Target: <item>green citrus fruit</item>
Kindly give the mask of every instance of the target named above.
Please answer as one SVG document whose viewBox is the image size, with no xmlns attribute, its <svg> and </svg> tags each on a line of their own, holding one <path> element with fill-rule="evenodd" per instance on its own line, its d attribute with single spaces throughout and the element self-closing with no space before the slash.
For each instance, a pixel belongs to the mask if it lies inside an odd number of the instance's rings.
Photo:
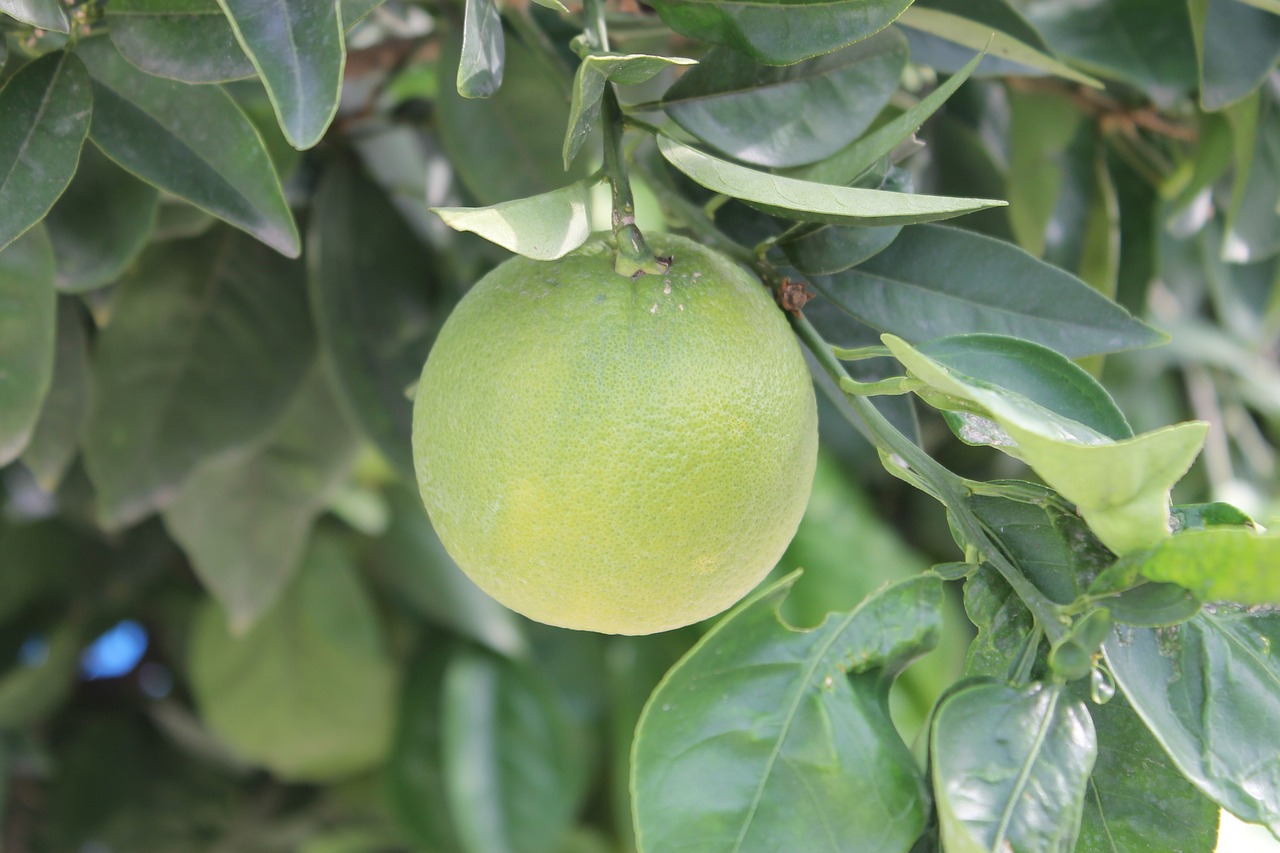
<svg viewBox="0 0 1280 853">
<path fill-rule="evenodd" d="M 423 370 L 415 403 L 413 441 L 418 481 L 429 515 L 447 551 L 478 586 L 506 606 L 542 623 L 607 633 L 644 634 L 691 624 L 726 609 L 757 584 L 782 555 L 803 514 L 815 470 L 817 441 L 815 396 L 803 357 L 785 319 L 759 281 L 727 259 L 682 237 L 657 235 L 652 247 L 674 259 L 668 274 L 626 278 L 613 272 L 613 250 L 601 239 L 556 262 L 510 259 L 484 277 L 461 301 L 442 329 Z"/>
</svg>

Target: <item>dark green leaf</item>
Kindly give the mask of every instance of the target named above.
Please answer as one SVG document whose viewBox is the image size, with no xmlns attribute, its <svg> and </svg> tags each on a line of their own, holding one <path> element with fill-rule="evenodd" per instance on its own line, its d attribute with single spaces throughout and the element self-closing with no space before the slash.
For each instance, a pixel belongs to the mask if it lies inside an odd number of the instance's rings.
<svg viewBox="0 0 1280 853">
<path fill-rule="evenodd" d="M 142 249 L 155 226 L 158 193 L 155 188 L 134 178 L 90 145 L 82 153 L 79 169 L 64 194 L 49 212 L 45 222 L 55 250 L 58 288 L 65 292 L 77 292 L 91 289 L 114 282 Z"/>
<path fill-rule="evenodd" d="M 486 205 L 548 192 L 581 175 L 581 166 L 566 176 L 563 166 L 563 129 L 568 125 L 569 105 L 563 94 L 565 82 L 552 76 L 528 49 L 512 38 L 506 46 L 506 84 L 490 99 L 469 99 L 459 96 L 453 86 L 441 86 L 436 103 L 440 140 L 461 180 L 480 203 Z M 451 30 L 443 37 L 437 68 L 441 79 L 451 79 L 460 59 L 461 38 Z"/>
<path fill-rule="evenodd" d="M 81 43 L 77 49 L 92 73 L 95 109 L 91 138 L 109 157 L 143 179 L 198 206 L 243 229 L 289 257 L 296 257 L 300 250 L 298 232 L 270 158 L 257 131 L 234 101 L 220 87 L 189 85 L 148 75 L 130 65 L 106 38 L 93 38 Z"/>
<path fill-rule="evenodd" d="M 327 365 L 336 382 L 334 388 L 352 419 L 402 473 L 412 479 L 411 437 L 412 405 L 404 391 L 419 377 L 438 324 L 431 298 L 433 260 L 382 190 L 351 159 L 339 158 L 329 164 L 314 198 L 308 234 L 309 289 L 311 305 Z"/>
<path fill-rule="evenodd" d="M 658 147 L 668 162 L 697 183 L 713 191 L 739 199 L 756 208 L 785 218 L 845 225 L 890 225 L 932 221 L 1005 204 L 995 200 L 951 198 L 890 192 L 814 183 L 747 168 L 704 153 L 662 135 L 658 140 Z"/>
<path fill-rule="evenodd" d="M 196 614 L 189 654 L 190 684 L 203 721 L 243 758 L 266 767 L 284 779 L 303 781 L 322 781 L 350 775 L 377 765 L 389 749 L 394 723 L 394 671 L 386 654 L 375 609 L 337 542 L 321 537 L 314 540 L 299 574 L 284 596 L 247 634 L 237 637 L 230 633 L 225 612 L 210 600 Z"/>
<path fill-rule="evenodd" d="M 22 22 L 38 28 L 61 33 L 69 33 L 70 25 L 65 12 L 59 0 L 0 0 L 0 11 Z"/>
<path fill-rule="evenodd" d="M 1199 612 L 1202 603 L 1194 595 L 1176 584 L 1156 583 L 1145 583 L 1126 590 L 1115 597 L 1107 598 L 1105 603 L 1116 622 L 1139 627 L 1164 627 L 1181 623 L 1189 619 Z"/>
<path fill-rule="evenodd" d="M 309 148 L 319 141 L 336 113 L 345 63 L 345 45 L 339 3 L 331 0 L 218 0 L 242 48 L 257 70 L 274 107 L 280 125 L 290 143 L 297 149 Z"/>
<path fill-rule="evenodd" d="M 1057 677 L 1068 680 L 1084 679 L 1094 670 L 1094 657 L 1099 653 L 1102 642 L 1109 636 L 1113 624 L 1109 610 L 1102 608 L 1092 610 L 1071 625 L 1066 635 L 1052 646 L 1048 659 L 1049 667 Z"/>
<path fill-rule="evenodd" d="M 886 226 L 870 227 L 825 225 L 813 230 L 806 230 L 793 237 L 780 238 L 777 245 L 799 272 L 812 276 L 837 274 L 859 264 L 888 247 L 901 231 L 901 226 Z"/>
<path fill-rule="evenodd" d="M 530 197 L 478 208 L 431 208 L 445 223 L 455 230 L 475 233 L 517 254 L 537 260 L 555 260 L 582 246 L 590 236 L 591 226 L 589 211 L 591 182 L 579 181 L 557 190 Z"/>
<path fill-rule="evenodd" d="M 76 454 L 81 429 L 87 413 L 90 398 L 88 348 L 82 310 L 71 297 L 61 297 L 57 307 L 57 337 L 51 386 L 21 461 L 32 473 L 42 488 L 51 493 L 56 489 Z"/>
<path fill-rule="evenodd" d="M 0 251 L 42 218 L 66 188 L 76 170 L 85 137 L 89 130 L 93 101 L 88 76 L 80 60 L 72 54 L 57 51 L 26 64 L 0 87 L 0 113 L 6 117 L 0 128 Z"/>
<path fill-rule="evenodd" d="M 1280 60 L 1280 17 L 1232 0 L 1192 0 L 1190 6 L 1200 68 L 1200 103 L 1205 110 L 1219 110 L 1245 97 L 1258 87 Z"/>
<path fill-rule="evenodd" d="M 1280 613 L 1272 608 L 1249 609 L 1227 605 L 1210 607 L 1181 625 L 1159 629 L 1119 627 L 1104 647 L 1107 662 L 1129 701 L 1184 776 L 1214 801 L 1247 822 L 1268 824 L 1273 833 L 1280 830 L 1280 774 L 1275 756 L 1280 755 L 1280 730 L 1273 722 L 1280 717 L 1280 665 L 1273 649 L 1280 640 Z"/>
<path fill-rule="evenodd" d="M 1280 251 L 1280 216 L 1276 208 L 1280 192 L 1280 99 L 1265 92 L 1257 100 L 1256 128 L 1236 127 L 1236 133 L 1246 139 L 1239 151 L 1249 150 L 1248 162 L 1235 161 L 1236 179 L 1221 251 L 1224 260 L 1236 264 L 1254 262 L 1271 256 Z"/>
<path fill-rule="evenodd" d="M 0 729 L 18 729 L 32 724 L 53 711 L 66 699 L 74 685 L 81 648 L 81 639 L 77 627 L 69 621 L 55 626 L 48 633 L 41 636 L 42 654 L 30 663 L 21 662 L 0 672 Z"/>
<path fill-rule="evenodd" d="M 111 40 L 128 61 L 151 74 L 190 83 L 215 83 L 251 77 L 255 74 L 255 68 L 238 43 L 235 34 L 216 0 L 113 0 L 106 8 Z"/>
<path fill-rule="evenodd" d="M 1097 731 L 1097 757 L 1090 780 L 1076 853 L 1213 853 L 1217 839 L 1218 809 L 1183 777 L 1121 694 L 1102 705 L 1094 704 L 1087 706 Z M 1087 690 L 1082 684 L 1074 690 L 1082 700 Z"/>
<path fill-rule="evenodd" d="M 54 365 L 57 303 L 54 287 L 54 255 L 44 227 L 33 228 L 0 252 L 0 467 L 16 458 L 27 446 L 52 380 Z"/>
<path fill-rule="evenodd" d="M 797 166 L 827 158 L 859 137 L 879 114 L 896 88 L 907 58 L 906 40 L 898 30 L 889 30 L 838 51 L 783 68 L 762 65 L 746 55 L 729 48 L 713 48 L 696 67 L 683 74 L 662 98 L 663 109 L 683 128 L 721 152 L 742 161 L 768 167 Z"/>
<path fill-rule="evenodd" d="M 220 228 L 194 240 L 162 243 L 149 250 L 115 295 L 112 319 L 98 339 L 94 355 L 93 385 L 95 394 L 84 437 L 85 462 L 98 491 L 102 521 L 112 527 L 134 522 L 168 501 L 183 478 L 205 458 L 255 440 L 267 429 L 288 402 L 313 358 L 314 347 L 301 266 L 230 230 Z"/>
<path fill-rule="evenodd" d="M 1259 533 L 1244 527 L 1218 527 L 1211 529 L 1185 531 L 1164 541 L 1150 551 L 1126 556 L 1126 562 L 1133 564 L 1143 576 L 1154 581 L 1175 583 L 1190 590 L 1203 600 L 1228 600 L 1245 604 L 1280 604 L 1280 535 Z"/>
<path fill-rule="evenodd" d="M 908 850 L 923 829 L 927 796 L 913 759 L 889 722 L 885 699 L 891 679 L 913 659 L 936 643 L 941 626 L 942 581 L 922 575 L 883 590 L 849 613 L 835 614 L 811 632 L 795 632 L 780 621 L 777 610 L 795 578 L 794 574 L 748 600 L 710 631 L 667 675 L 646 706 L 637 730 L 632 781 L 639 850 L 649 853 L 686 849 L 705 851 L 844 851 L 852 838 L 865 853 Z"/>
<path fill-rule="evenodd" d="M 500 88 L 504 74 L 505 58 L 505 39 L 496 0 L 466 0 L 461 50 L 456 76 L 456 87 L 459 94 L 467 98 L 487 98 L 493 96 Z"/>
<path fill-rule="evenodd" d="M 1087 782 L 1097 754 L 1095 729 L 1083 703 L 1073 699 L 1062 686 L 1038 684 L 1020 690 L 1000 684 L 982 684 L 951 694 L 936 711 L 930 749 L 935 794 L 944 846 L 953 853 L 977 853 L 981 851 L 1013 851 L 1017 853 L 1070 853 L 1074 848 L 1081 821 Z"/>
<path fill-rule="evenodd" d="M 1031 664 L 1024 662 L 1028 657 L 1034 662 L 1041 636 L 1034 629 L 1035 623 L 1031 613 L 994 568 L 984 564 L 964 583 L 964 602 L 967 615 L 977 629 L 977 634 L 968 647 L 964 671 L 966 675 L 994 677 L 1003 681 L 1012 680 L 1018 676 L 1020 668 Z"/>
<path fill-rule="evenodd" d="M 1192 530 L 1223 526 L 1239 526 L 1256 527 L 1253 519 L 1239 509 L 1229 504 L 1221 502 L 1175 505 L 1172 512 L 1179 528 Z"/>
<path fill-rule="evenodd" d="M 576 810 L 577 774 L 567 721 L 552 692 L 535 671 L 486 651 L 465 649 L 454 655 L 446 667 L 443 690 L 443 753 L 446 793 L 453 809 L 461 847 L 468 853 L 547 853 L 567 834 Z"/>
<path fill-rule="evenodd" d="M 905 229 L 890 247 L 858 267 L 836 275 L 813 277 L 811 285 L 852 315 L 875 327 L 918 342 L 954 334 L 985 332 L 1023 338 L 1045 345 L 1069 357 L 1147 346 L 1160 342 L 1163 336 L 1068 273 L 1044 263 L 1008 243 L 953 228 L 922 226 Z"/>
<path fill-rule="evenodd" d="M 187 476 L 163 515 L 167 528 L 187 554 L 200 580 L 226 613 L 232 634 L 243 635 L 275 602 L 299 566 L 315 520 L 352 463 L 357 448 L 356 437 L 334 399 L 326 376 L 317 366 L 303 383 L 270 432 L 258 443 L 204 461 Z"/>
<path fill-rule="evenodd" d="M 791 0 L 787 2 L 762 2 L 750 0 L 657 0 L 652 4 L 667 25 L 682 35 L 735 48 L 766 64 L 787 65 L 830 52 L 873 35 L 887 26 L 910 5 L 910 0 Z"/>
</svg>

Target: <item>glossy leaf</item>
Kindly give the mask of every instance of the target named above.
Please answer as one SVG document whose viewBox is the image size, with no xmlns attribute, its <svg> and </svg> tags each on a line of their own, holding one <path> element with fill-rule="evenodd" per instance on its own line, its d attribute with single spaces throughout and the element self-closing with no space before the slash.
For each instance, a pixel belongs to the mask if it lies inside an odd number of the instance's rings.
<svg viewBox="0 0 1280 853">
<path fill-rule="evenodd" d="M 21 67 L 0 89 L 0 112 L 6 119 L 0 126 L 0 251 L 43 218 L 66 188 L 77 168 L 83 143 L 89 129 L 93 100 L 88 78 L 83 65 L 75 55 L 55 51 Z"/>
<path fill-rule="evenodd" d="M 110 26 L 109 35 L 115 46 L 127 60 L 148 73 L 189 83 L 218 83 L 255 76 L 255 68 L 238 43 L 234 32 L 217 0 L 113 0 L 106 10 Z"/>
<path fill-rule="evenodd" d="M 598 121 L 601 101 L 607 83 L 611 81 L 627 85 L 636 85 L 646 82 L 669 68 L 696 65 L 696 60 L 677 57 L 597 52 L 583 56 L 574 77 L 569 119 L 562 153 L 564 165 L 567 170 Z"/>
<path fill-rule="evenodd" d="M 382 190 L 351 159 L 339 158 L 330 163 L 314 196 L 308 235 L 309 288 L 311 305 L 327 366 L 335 381 L 335 391 L 350 417 L 401 472 L 412 479 L 411 437 L 412 404 L 403 391 L 418 379 L 439 322 L 430 294 L 436 263 Z"/>
<path fill-rule="evenodd" d="M 584 244 L 592 232 L 588 209 L 590 202 L 589 182 L 580 181 L 548 193 L 480 208 L 431 208 L 448 226 L 458 231 L 473 232 L 517 254 L 538 260 L 552 260 L 562 257 Z"/>
<path fill-rule="evenodd" d="M 20 455 L 30 439 L 52 380 L 56 342 L 56 294 L 54 288 L 54 257 L 51 244 L 44 229 L 37 226 L 0 251 L 0 467 Z"/>
<path fill-rule="evenodd" d="M 1008 243 L 958 229 L 935 226 L 906 228 L 890 247 L 859 266 L 836 275 L 813 277 L 811 285 L 847 312 L 875 327 L 917 342 L 949 335 L 983 332 L 1023 338 L 1051 348 L 1069 357 L 1147 346 L 1163 341 L 1163 336 L 1068 273 L 1044 263 Z M 1027 281 L 1038 281 L 1036 288 L 1023 285 Z"/>
<path fill-rule="evenodd" d="M 796 632 L 781 622 L 776 611 L 797 576 L 793 574 L 749 599 L 713 628 L 667 675 L 651 697 L 639 722 L 634 750 L 632 785 L 639 850 L 648 853 L 678 849 L 715 851 L 845 850 L 851 838 L 866 852 L 908 850 L 923 829 L 927 796 L 915 763 L 888 720 L 885 698 L 891 679 L 911 661 L 936 643 L 941 626 L 942 583 L 935 577 L 920 576 L 882 590 L 849 613 L 834 614 L 813 631 Z"/>
<path fill-rule="evenodd" d="M 1099 81 L 1070 67 L 1056 58 L 982 22 L 972 20 L 952 12 L 917 4 L 906 10 L 899 21 L 902 25 L 934 35 L 976 51 L 984 51 L 990 56 L 1000 58 L 1089 86 L 1102 87 Z"/>
<path fill-rule="evenodd" d="M 1280 535 L 1258 533 L 1251 529 L 1236 527 L 1218 527 L 1204 530 L 1188 530 L 1166 540 L 1148 552 L 1131 555 L 1125 559 L 1149 580 L 1175 583 L 1190 590 L 1203 600 L 1228 600 L 1245 604 L 1280 604 Z"/>
<path fill-rule="evenodd" d="M 898 30 L 889 30 L 838 51 L 783 68 L 762 65 L 746 55 L 729 48 L 713 48 L 698 67 L 683 74 L 663 95 L 662 108 L 684 129 L 724 154 L 745 162 L 768 167 L 784 167 L 812 163 L 837 152 L 863 134 L 896 89 L 907 58 L 907 42 Z"/>
<path fill-rule="evenodd" d="M 709 189 L 741 200 L 763 211 L 787 218 L 846 225 L 889 225 L 938 220 L 1005 204 L 995 200 L 951 198 L 906 194 L 814 183 L 753 170 L 707 154 L 661 135 L 658 139 L 659 149 L 668 162 L 695 182 Z"/>
<path fill-rule="evenodd" d="M 82 153 L 79 169 L 65 192 L 46 217 L 45 224 L 55 250 L 58 288 L 64 292 L 78 292 L 106 285 L 116 280 L 141 251 L 155 226 L 158 194 L 155 188 L 135 178 L 108 159 L 91 144 Z"/>
<path fill-rule="evenodd" d="M 970 412 L 980 419 L 972 422 L 973 440 L 989 432 L 990 443 L 1026 462 L 1044 481 L 1074 503 L 1100 540 L 1118 555 L 1153 546 L 1169 535 L 1169 491 L 1190 466 L 1204 442 L 1209 426 L 1202 422 L 1186 422 L 1115 442 L 1078 421 L 1056 414 L 1020 394 L 983 383 L 975 383 L 917 351 L 898 338 L 886 334 L 884 341 L 912 375 L 949 397 L 978 407 Z M 999 429 L 992 431 L 982 421 L 986 420 Z"/>
<path fill-rule="evenodd" d="M 93 76 L 95 115 L 90 137 L 112 160 L 157 187 L 185 199 L 249 233 L 286 255 L 295 258 L 300 250 L 298 233 L 271 160 L 257 131 L 237 104 L 219 87 L 190 85 L 149 75 L 131 66 L 106 38 L 93 38 L 81 43 L 77 49 Z"/>
<path fill-rule="evenodd" d="M 967 616 L 978 631 L 967 649 L 964 671 L 966 675 L 993 677 L 1002 681 L 1014 681 L 1026 657 L 1035 660 L 1040 635 L 1033 631 L 1035 623 L 1031 613 L 994 568 L 983 564 L 966 581 L 964 587 L 964 604 Z"/>
<path fill-rule="evenodd" d="M 461 50 L 456 76 L 456 87 L 459 94 L 467 98 L 488 98 L 497 92 L 502 82 L 505 64 L 505 39 L 496 0 L 466 0 Z"/>
<path fill-rule="evenodd" d="M 298 568 L 315 521 L 341 479 L 349 472 L 357 447 L 356 436 L 338 408 L 325 374 L 315 367 L 268 434 L 256 444 L 204 461 L 187 476 L 163 515 L 168 530 L 185 551 L 200 581 L 225 610 L 232 635 L 243 635 L 273 605 Z"/>
<path fill-rule="evenodd" d="M 1280 640 L 1280 614 L 1272 608 L 1251 609 L 1220 604 L 1206 609 L 1182 625 L 1158 629 L 1120 627 L 1104 647 L 1107 663 L 1128 700 L 1183 775 L 1211 799 L 1247 822 L 1266 824 L 1274 834 L 1280 829 L 1280 730 L 1273 723 L 1280 711 L 1280 665 L 1272 649 Z"/>
<path fill-rule="evenodd" d="M 204 459 L 258 439 L 283 410 L 312 360 L 314 348 L 301 266 L 227 229 L 218 229 L 194 240 L 162 243 L 145 253 L 136 270 L 121 283 L 114 302 L 112 319 L 96 341 L 93 377 L 95 393 L 84 436 L 85 463 L 98 492 L 102 521 L 110 527 L 133 523 L 167 502 L 186 475 Z"/>
<path fill-rule="evenodd" d="M 52 493 L 62 479 L 77 452 L 80 432 L 87 414 L 90 396 L 88 346 L 82 310 L 71 297 L 58 299 L 56 343 L 51 385 L 21 460 L 45 491 Z"/>
<path fill-rule="evenodd" d="M 765 64 L 787 65 L 833 51 L 871 36 L 888 26 L 910 5 L 910 0 L 796 0 L 792 2 L 759 2 L 747 0 L 658 0 L 652 4 L 666 24 L 680 34 L 701 40 L 729 46 L 748 54 Z"/>
<path fill-rule="evenodd" d="M 1218 815 L 1216 806 L 1180 774 L 1156 739 L 1152 736 L 1122 694 L 1105 703 L 1087 705 L 1097 732 L 1097 758 L 1090 778 L 1076 853 L 1213 853 L 1217 841 Z M 1086 690 L 1078 688 L 1074 691 L 1082 700 Z"/>
<path fill-rule="evenodd" d="M 59 0 L 0 0 L 0 12 L 8 15 L 17 20 L 37 28 L 60 33 L 70 33 L 70 25 L 65 12 Z"/>
<path fill-rule="evenodd" d="M 1017 853 L 1070 853 L 1074 849 L 1082 815 L 1087 783 L 1097 755 L 1096 731 L 1084 705 L 1057 685 L 1034 684 L 1021 690 L 1001 684 L 984 684 L 957 691 L 942 702 L 935 714 L 930 751 L 934 787 L 943 843 L 953 853 L 1008 850 Z"/>
<path fill-rule="evenodd" d="M 520 664 L 480 650 L 465 649 L 452 657 L 446 669 L 443 688 L 443 755 L 446 792 L 454 814 L 461 847 L 467 853 L 541 853 L 554 849 L 570 828 L 577 804 L 574 794 L 577 771 L 564 712 L 538 674 Z"/>
<path fill-rule="evenodd" d="M 479 203 L 487 205 L 548 192 L 583 174 L 581 163 L 566 179 L 562 156 L 563 130 L 568 124 L 569 106 L 563 94 L 564 81 L 554 78 L 528 49 L 512 38 L 506 46 L 505 85 L 490 99 L 469 99 L 459 96 L 453 86 L 441 86 L 435 103 L 440 140 L 462 182 Z M 441 79 L 451 79 L 460 62 L 461 40 L 452 30 L 443 35 L 437 69 Z"/>
<path fill-rule="evenodd" d="M 1200 70 L 1200 103 L 1205 110 L 1218 110 L 1243 98 L 1258 88 L 1280 60 L 1280 17 L 1233 0 L 1192 0 L 1189 5 Z"/>
<path fill-rule="evenodd" d="M 244 636 L 230 634 L 225 613 L 210 600 L 197 612 L 189 647 L 189 679 L 198 710 L 205 723 L 239 755 L 287 780 L 323 782 L 371 769 L 388 753 L 394 724 L 394 671 L 384 648 L 376 610 L 337 542 L 321 537 L 312 544 L 297 578 L 276 605 Z"/>
</svg>

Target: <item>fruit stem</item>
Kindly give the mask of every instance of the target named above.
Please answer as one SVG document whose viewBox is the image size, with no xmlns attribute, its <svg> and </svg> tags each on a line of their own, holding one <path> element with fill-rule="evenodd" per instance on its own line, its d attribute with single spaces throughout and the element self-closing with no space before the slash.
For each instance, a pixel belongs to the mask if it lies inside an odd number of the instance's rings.
<svg viewBox="0 0 1280 853">
<path fill-rule="evenodd" d="M 1067 623 L 1060 613 L 1060 608 L 1032 583 L 990 538 L 982 522 L 968 507 L 965 481 L 938 463 L 894 427 L 868 398 L 845 393 L 845 398 L 862 423 L 854 422 L 888 460 L 897 461 L 913 474 L 908 480 L 919 479 L 947 509 L 952 524 L 966 544 L 966 551 L 974 551 L 980 560 L 995 568 L 1029 609 L 1051 643 L 1055 643 L 1067 634 Z M 803 315 L 788 311 L 788 317 L 799 337 L 837 386 L 844 380 L 854 381 L 834 354 L 833 349 Z"/>
</svg>

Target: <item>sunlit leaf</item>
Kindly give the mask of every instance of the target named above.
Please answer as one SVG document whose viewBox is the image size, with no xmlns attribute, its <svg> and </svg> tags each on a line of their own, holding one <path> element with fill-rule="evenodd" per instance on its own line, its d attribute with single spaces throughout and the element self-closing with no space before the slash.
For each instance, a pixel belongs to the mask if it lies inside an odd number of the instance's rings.
<svg viewBox="0 0 1280 853">
<path fill-rule="evenodd" d="M 473 232 L 517 254 L 539 260 L 552 260 L 562 257 L 585 243 L 590 235 L 591 222 L 588 213 L 590 182 L 581 181 L 551 192 L 480 208 L 431 208 L 453 230 Z"/>
</svg>

